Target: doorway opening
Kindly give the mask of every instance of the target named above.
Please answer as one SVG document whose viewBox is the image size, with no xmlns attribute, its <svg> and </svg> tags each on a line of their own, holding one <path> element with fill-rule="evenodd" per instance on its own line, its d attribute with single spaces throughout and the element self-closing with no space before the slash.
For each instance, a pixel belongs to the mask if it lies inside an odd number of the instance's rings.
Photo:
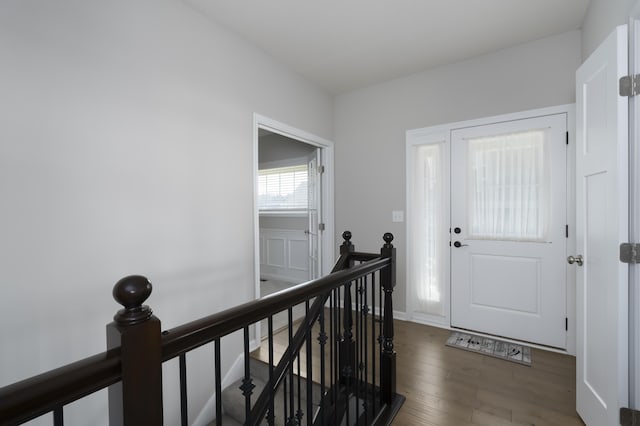
<svg viewBox="0 0 640 426">
<path fill-rule="evenodd" d="M 333 259 L 333 146 L 331 142 L 259 115 L 254 116 L 254 214 L 256 298 L 263 297 L 319 277 L 329 272 Z M 287 312 L 274 316 L 274 331 L 287 324 Z M 304 305 L 293 309 L 293 321 L 304 314 Z M 257 334 L 265 336 L 266 323 Z"/>
</svg>

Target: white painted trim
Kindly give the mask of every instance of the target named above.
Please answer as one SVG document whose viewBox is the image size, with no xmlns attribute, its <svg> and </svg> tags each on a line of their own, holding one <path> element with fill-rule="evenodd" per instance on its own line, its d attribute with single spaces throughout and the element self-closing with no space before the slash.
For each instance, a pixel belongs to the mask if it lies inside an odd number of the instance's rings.
<svg viewBox="0 0 640 426">
<path fill-rule="evenodd" d="M 254 265 L 255 297 L 260 298 L 260 292 L 259 217 L 257 205 L 257 194 L 258 152 L 259 128 L 291 138 L 311 145 L 321 149 L 321 160 L 325 172 L 321 175 L 322 183 L 322 200 L 321 204 L 322 218 L 325 228 L 321 235 L 321 276 L 330 273 L 334 262 L 334 170 L 334 143 L 330 141 L 307 132 L 258 114 L 254 112 L 253 119 L 253 166 L 254 200 L 253 206 L 254 214 Z M 255 327 L 256 341 L 261 342 L 261 334 L 260 327 Z"/>
<path fill-rule="evenodd" d="M 244 354 L 240 353 L 233 364 L 224 377 L 221 382 L 221 389 L 223 390 L 242 378 L 244 374 Z M 214 391 L 212 395 L 207 401 L 202 409 L 192 424 L 194 426 L 206 426 L 216 419 L 215 405 L 216 399 L 216 394 Z"/>
<path fill-rule="evenodd" d="M 569 143 L 567 147 L 567 191 L 566 222 L 569 226 L 569 236 L 566 247 L 566 255 L 576 252 L 576 181 L 576 167 L 575 163 L 576 155 L 576 133 L 575 104 L 567 105 L 567 129 L 569 133 Z M 566 313 L 569 323 L 568 325 L 566 350 L 568 354 L 575 356 L 576 350 L 577 325 L 576 308 L 576 274 L 577 268 L 567 267 L 566 306 Z"/>
<path fill-rule="evenodd" d="M 439 316 L 425 314 L 417 312 L 407 313 L 406 320 L 408 321 L 431 326 L 438 328 L 448 328 L 450 327 L 448 318 L 443 317 Z"/>
<path fill-rule="evenodd" d="M 411 208 L 412 192 L 411 183 L 413 168 L 411 157 L 411 152 L 414 146 L 445 141 L 449 150 L 451 131 L 493 123 L 501 123 L 535 117 L 567 113 L 567 129 L 569 133 L 569 144 L 567 154 L 567 223 L 569 227 L 569 238 L 567 242 L 567 255 L 575 251 L 575 104 L 562 105 L 524 111 L 421 128 L 406 131 L 406 219 L 407 233 L 406 250 L 407 254 L 406 270 L 407 278 L 406 301 L 407 318 L 412 321 L 439 327 L 450 328 L 450 285 L 447 286 L 445 316 L 439 317 L 413 312 L 412 307 L 414 303 L 409 286 L 415 281 L 411 279 L 412 269 L 411 249 L 413 234 L 411 227 Z M 576 347 L 576 317 L 575 268 L 567 268 L 567 299 L 566 314 L 569 320 L 569 328 L 567 332 L 566 351 L 558 351 L 575 355 Z M 544 345 L 539 348 L 550 350 Z M 450 179 L 447 178 L 447 187 Z M 446 277 L 449 282 L 451 277 Z M 449 156 L 447 150 L 447 161 Z"/>
</svg>

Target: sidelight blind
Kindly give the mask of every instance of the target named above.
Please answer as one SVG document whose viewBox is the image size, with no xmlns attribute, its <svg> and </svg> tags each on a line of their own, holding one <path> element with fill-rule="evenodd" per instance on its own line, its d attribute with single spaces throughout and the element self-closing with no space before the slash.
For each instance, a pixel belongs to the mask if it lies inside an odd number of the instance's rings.
<svg viewBox="0 0 640 426">
<path fill-rule="evenodd" d="M 445 284 L 444 264 L 448 247 L 445 232 L 448 225 L 444 216 L 446 199 L 443 161 L 444 155 L 444 144 L 419 145 L 414 150 L 412 205 L 411 213 L 413 228 L 412 276 L 415 282 L 412 287 L 415 292 L 413 299 L 414 307 L 416 311 L 432 315 L 445 316 L 444 298 Z"/>
</svg>

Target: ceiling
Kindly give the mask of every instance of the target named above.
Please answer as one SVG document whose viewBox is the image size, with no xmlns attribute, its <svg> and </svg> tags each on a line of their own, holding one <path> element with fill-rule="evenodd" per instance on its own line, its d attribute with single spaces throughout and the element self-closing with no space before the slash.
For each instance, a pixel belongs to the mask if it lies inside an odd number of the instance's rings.
<svg viewBox="0 0 640 426">
<path fill-rule="evenodd" d="M 334 94 L 338 94 L 450 63 L 458 62 L 479 55 L 545 37 L 580 28 L 590 0 L 308 0 L 184 0 L 213 20 L 257 46 L 304 77 Z"/>
</svg>

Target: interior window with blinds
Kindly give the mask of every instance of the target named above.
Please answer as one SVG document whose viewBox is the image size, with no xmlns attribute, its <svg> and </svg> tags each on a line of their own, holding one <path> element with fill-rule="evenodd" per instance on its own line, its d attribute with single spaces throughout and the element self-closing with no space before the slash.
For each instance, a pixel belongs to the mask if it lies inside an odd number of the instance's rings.
<svg viewBox="0 0 640 426">
<path fill-rule="evenodd" d="M 469 238 L 510 240 L 517 241 L 546 241 L 547 235 L 550 195 L 548 162 L 546 157 L 545 138 L 546 133 L 543 129 L 478 138 L 467 140 L 468 178 L 468 191 L 467 195 Z"/>
<path fill-rule="evenodd" d="M 304 165 L 263 169 L 258 171 L 258 208 L 262 211 L 295 211 L 306 210 L 308 206 L 307 202 L 308 194 L 307 184 L 308 176 L 308 168 L 305 163 Z"/>
</svg>

